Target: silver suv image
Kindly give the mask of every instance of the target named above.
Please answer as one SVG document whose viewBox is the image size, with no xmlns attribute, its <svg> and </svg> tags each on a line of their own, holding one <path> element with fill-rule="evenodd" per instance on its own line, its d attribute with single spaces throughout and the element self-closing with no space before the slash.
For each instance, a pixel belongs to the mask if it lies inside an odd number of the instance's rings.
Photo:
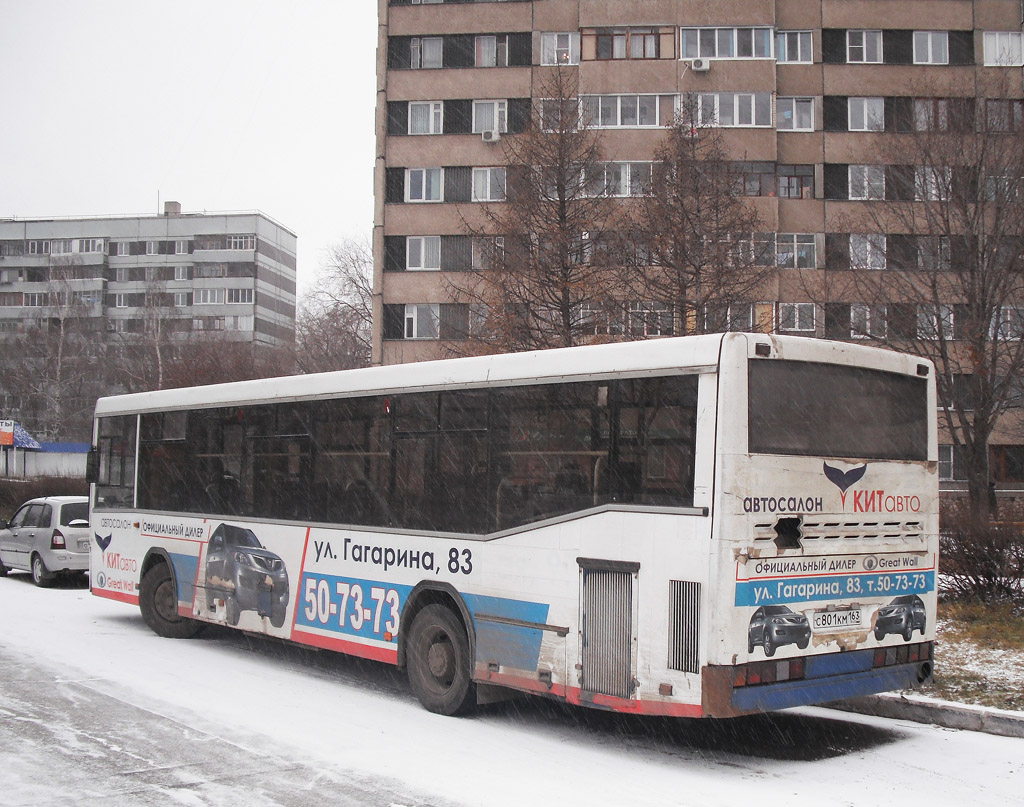
<svg viewBox="0 0 1024 807">
<path fill-rule="evenodd" d="M 893 633 L 901 634 L 905 641 L 910 641 L 915 630 L 920 630 L 923 637 L 926 629 L 927 619 L 926 607 L 922 599 L 916 595 L 903 595 L 895 598 L 887 605 L 879 609 L 874 631 L 875 638 L 880 641 L 887 635 Z"/>
<path fill-rule="evenodd" d="M 284 562 L 277 554 L 263 547 L 255 534 L 247 528 L 221 523 L 211 534 L 207 551 L 206 566 L 206 605 L 211 611 L 215 610 L 216 600 L 224 600 L 225 618 L 228 624 L 237 625 L 242 611 L 253 610 L 261 617 L 268 617 L 275 628 L 284 624 L 288 600 L 289 585 Z"/>
<path fill-rule="evenodd" d="M 51 585 L 57 575 L 88 573 L 91 540 L 88 496 L 53 496 L 33 499 L 23 504 L 15 513 L 8 524 L 0 520 L 0 577 L 6 576 L 10 570 L 30 571 L 36 585 L 43 587 Z"/>
<path fill-rule="evenodd" d="M 755 646 L 761 646 L 766 656 L 773 656 L 779 646 L 796 643 L 799 649 L 805 649 L 808 645 L 811 634 L 809 622 L 804 614 L 794 612 L 785 605 L 761 606 L 754 613 L 748 626 L 748 653 L 752 653 Z"/>
</svg>

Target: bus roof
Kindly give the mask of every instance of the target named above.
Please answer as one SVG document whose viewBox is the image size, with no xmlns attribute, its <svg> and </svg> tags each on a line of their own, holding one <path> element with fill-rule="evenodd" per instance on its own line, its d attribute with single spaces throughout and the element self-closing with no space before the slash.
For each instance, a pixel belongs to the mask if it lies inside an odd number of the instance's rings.
<svg viewBox="0 0 1024 807">
<path fill-rule="evenodd" d="M 746 348 L 736 345 L 742 353 L 752 355 L 756 342 L 772 345 L 772 356 L 811 361 L 853 363 L 896 372 L 914 373 L 917 364 L 931 364 L 924 359 L 868 346 L 805 337 L 733 332 L 471 357 L 438 360 L 154 391 L 99 398 L 96 407 L 96 416 L 247 404 L 281 402 L 403 391 L 430 391 L 450 386 L 471 387 L 576 380 L 625 373 L 641 375 L 666 370 L 708 371 L 717 368 L 723 344 L 745 342 Z"/>
</svg>

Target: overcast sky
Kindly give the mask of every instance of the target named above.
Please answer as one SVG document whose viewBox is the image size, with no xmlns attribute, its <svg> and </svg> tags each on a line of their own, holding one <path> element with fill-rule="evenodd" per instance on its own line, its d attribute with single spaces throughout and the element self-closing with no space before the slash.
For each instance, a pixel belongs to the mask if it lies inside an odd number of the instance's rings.
<svg viewBox="0 0 1024 807">
<path fill-rule="evenodd" d="M 3 121 L 0 125 L 0 217 L 33 218 L 157 213 L 167 199 L 180 202 L 184 211 L 260 210 L 298 234 L 299 287 L 309 285 L 328 245 L 345 238 L 370 238 L 372 224 L 376 3 L 369 0 L 177 0 L 0 0 L 0 75 L 4 76 Z"/>
</svg>

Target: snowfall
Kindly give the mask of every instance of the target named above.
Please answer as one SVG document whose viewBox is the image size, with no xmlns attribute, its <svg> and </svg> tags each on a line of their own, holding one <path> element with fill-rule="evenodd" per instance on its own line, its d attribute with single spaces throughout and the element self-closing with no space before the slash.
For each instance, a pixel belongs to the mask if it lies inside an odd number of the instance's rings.
<svg viewBox="0 0 1024 807">
<path fill-rule="evenodd" d="M 390 667 L 213 628 L 193 640 L 163 640 L 150 632 L 133 606 L 93 597 L 83 584 L 63 583 L 49 590 L 35 588 L 27 575 L 13 574 L 0 585 L 0 733 L 0 805 L 102 804 L 139 805 L 348 805 L 413 806 L 610 805 L 834 805 L 1024 805 L 1024 740 L 811 708 L 729 721 L 680 721 L 640 719 L 565 707 L 532 698 L 486 707 L 469 718 L 444 718 L 422 710 L 401 674 Z"/>
</svg>

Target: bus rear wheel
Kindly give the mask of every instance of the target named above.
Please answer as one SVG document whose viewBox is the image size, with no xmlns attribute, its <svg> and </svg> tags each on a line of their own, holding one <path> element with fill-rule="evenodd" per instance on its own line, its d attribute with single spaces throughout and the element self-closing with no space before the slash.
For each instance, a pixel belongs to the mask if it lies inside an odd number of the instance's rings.
<svg viewBox="0 0 1024 807">
<path fill-rule="evenodd" d="M 190 638 L 198 633 L 202 625 L 194 620 L 182 617 L 177 612 L 177 595 L 170 571 L 166 563 L 159 563 L 147 571 L 141 581 L 139 599 L 140 609 L 145 622 L 157 635 L 167 638 Z"/>
<path fill-rule="evenodd" d="M 411 688 L 421 703 L 428 711 L 449 716 L 467 713 L 475 704 L 475 686 L 472 681 L 468 638 L 460 619 L 448 608 L 438 603 L 427 606 L 415 616 L 409 636 L 407 650 L 407 667 Z"/>
</svg>

